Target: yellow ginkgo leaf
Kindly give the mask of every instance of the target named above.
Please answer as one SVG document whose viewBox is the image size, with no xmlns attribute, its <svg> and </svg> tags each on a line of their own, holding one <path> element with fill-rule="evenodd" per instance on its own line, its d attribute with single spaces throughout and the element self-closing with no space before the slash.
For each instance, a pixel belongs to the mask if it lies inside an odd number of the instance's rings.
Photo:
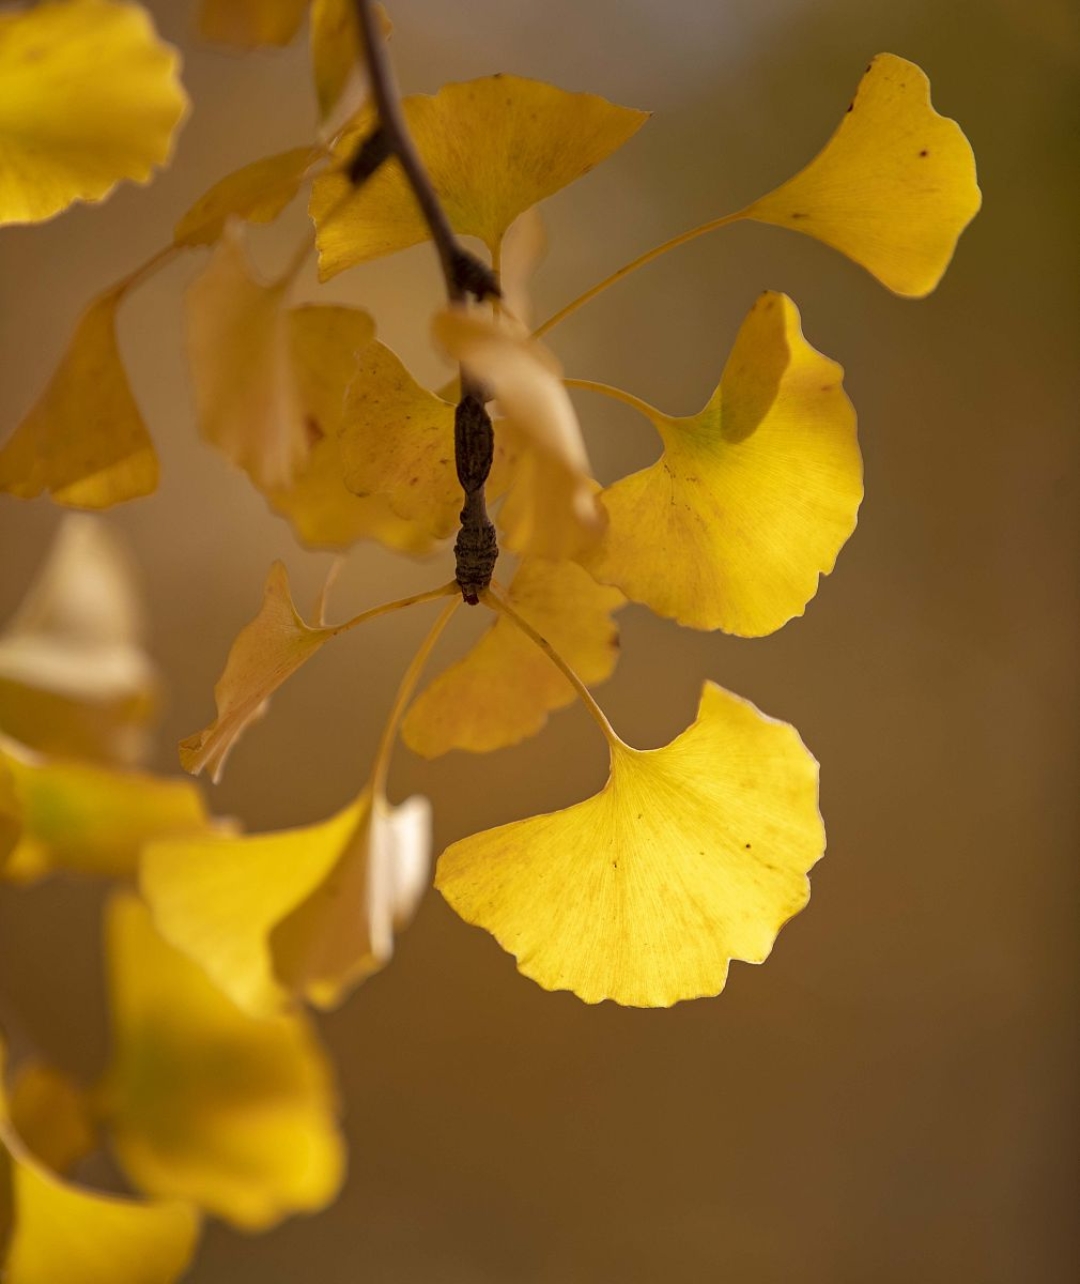
<svg viewBox="0 0 1080 1284">
<path fill-rule="evenodd" d="M 289 315 L 292 362 L 311 452 L 290 488 L 270 490 L 266 495 L 272 506 L 290 520 L 299 538 L 308 545 L 343 548 L 362 538 L 373 538 L 390 548 L 415 554 L 429 551 L 433 541 L 426 524 L 408 521 L 394 512 L 387 495 L 374 494 L 361 498 L 347 489 L 340 437 L 347 391 L 356 374 L 360 360 L 374 337 L 374 324 L 368 314 L 357 309 L 335 306 L 309 306 L 293 309 Z"/>
<path fill-rule="evenodd" d="M 308 5 L 308 0 L 201 0 L 198 16 L 198 33 L 206 40 L 241 48 L 250 49 L 262 45 L 286 46 L 293 40 L 303 21 Z"/>
<path fill-rule="evenodd" d="M 500 616 L 467 655 L 440 675 L 417 699 L 403 722 L 402 736 L 411 749 L 428 758 L 455 748 L 484 752 L 511 745 L 541 730 L 549 713 L 573 702 L 574 689 L 556 666 L 508 618 Z M 525 561 L 520 565 L 506 594 L 516 611 L 549 641 L 586 684 L 603 682 L 613 671 L 618 655 L 618 632 L 610 617 L 626 601 L 618 590 L 599 585 L 574 562 Z"/>
<path fill-rule="evenodd" d="M 339 104 L 351 79 L 361 85 L 363 52 L 357 14 L 356 0 L 311 0 L 310 37 L 313 77 L 321 120 L 325 120 Z M 375 5 L 375 15 L 383 38 L 388 38 L 393 27 L 383 5 Z"/>
<path fill-rule="evenodd" d="M 0 1086 L 0 1243 L 4 1244 L 3 1277 L 6 1284 L 140 1284 L 170 1284 L 182 1276 L 192 1260 L 199 1233 L 199 1214 L 189 1205 L 175 1200 L 145 1201 L 100 1194 L 61 1179 L 30 1153 L 8 1117 L 5 1094 Z M 4 1059 L 0 1048 L 0 1080 Z"/>
<path fill-rule="evenodd" d="M 22 498 L 33 498 L 47 490 L 57 503 L 84 508 L 103 508 L 151 493 L 158 484 L 158 463 L 154 448 L 127 379 L 117 343 L 116 311 L 131 281 L 126 279 L 93 301 L 81 318 L 65 354 L 42 395 L 0 452 L 0 490 Z"/>
<path fill-rule="evenodd" d="M 743 211 L 743 216 L 791 228 L 813 236 L 858 262 L 896 294 L 920 298 L 936 288 L 953 254 L 958 238 L 982 204 L 971 147 L 957 123 L 938 114 L 931 105 L 929 80 L 917 65 L 891 54 L 880 54 L 871 62 L 841 123 L 821 153 L 799 174 Z"/>
<path fill-rule="evenodd" d="M 650 412 L 664 442 L 664 453 L 654 465 L 618 482 L 601 494 L 610 522 L 601 544 L 581 560 L 599 580 L 617 585 L 627 596 L 684 625 L 751 636 L 765 635 L 801 613 L 854 528 L 862 495 L 862 474 L 854 411 L 842 387 L 842 369 L 805 342 L 796 306 L 785 295 L 768 292 L 761 296 L 743 323 L 717 390 L 699 415 L 677 419 Z"/>
<path fill-rule="evenodd" d="M 186 1200 L 246 1230 L 265 1230 L 293 1212 L 321 1209 L 335 1197 L 344 1175 L 344 1148 L 336 1123 L 336 1100 L 329 1064 L 303 1014 L 293 1013 L 258 1019 L 243 1012 L 209 980 L 203 970 L 160 938 L 144 905 L 130 894 L 114 898 L 106 919 L 114 1040 L 113 1060 L 101 1090 L 102 1114 L 120 1163 L 134 1185 L 149 1195 Z"/>
<path fill-rule="evenodd" d="M 129 877 L 134 873 L 141 846 L 152 837 L 169 834 L 189 834 L 207 831 L 210 825 L 200 793 L 192 782 L 61 760 L 49 760 L 0 737 L 0 756 L 13 782 L 21 823 L 21 835 L 4 871 L 6 878 L 25 882 L 55 870 L 105 877 Z"/>
<path fill-rule="evenodd" d="M 480 237 L 494 254 L 506 230 L 519 214 L 583 175 L 627 141 L 647 119 L 647 113 L 619 107 L 591 94 L 570 93 L 543 83 L 509 75 L 499 75 L 444 86 L 435 96 L 417 95 L 403 99 L 404 116 L 424 164 L 455 232 Z M 347 175 L 340 169 L 321 175 L 314 184 L 310 211 L 316 224 L 321 278 L 326 279 L 348 267 L 420 243 L 430 232 L 397 160 L 388 161 L 354 193 Z M 362 111 L 338 143 L 338 155 L 350 159 L 359 143 L 370 134 L 375 120 L 373 109 Z"/>
<path fill-rule="evenodd" d="M 496 441 L 502 441 L 513 459 L 508 492 L 498 519 L 507 547 L 518 553 L 555 561 L 577 556 L 601 535 L 604 522 L 577 418 L 560 376 L 559 366 L 548 351 L 514 326 L 467 310 L 449 308 L 436 316 L 433 326 L 434 341 L 468 369 L 496 399 L 505 418 L 496 425 Z"/>
<path fill-rule="evenodd" d="M 5 760 L 0 755 L 0 873 L 4 868 L 8 859 L 17 846 L 22 830 L 22 807 L 17 791 L 14 777 Z"/>
<path fill-rule="evenodd" d="M 747 702 L 707 682 L 695 724 L 664 748 L 639 752 L 612 738 L 611 776 L 601 793 L 566 810 L 506 825 L 454 843 L 439 859 L 435 885 L 465 921 L 484 927 L 517 959 L 520 970 L 548 990 L 569 989 L 588 1003 L 609 999 L 629 1006 L 664 1007 L 681 1000 L 718 994 L 724 988 L 730 960 L 764 961 L 779 930 L 809 899 L 808 871 L 824 852 L 824 833 L 817 804 L 817 764 L 791 726 L 767 718 Z"/>
<path fill-rule="evenodd" d="M 397 516 L 417 525 L 435 539 L 448 537 L 457 527 L 464 494 L 457 477 L 454 446 L 454 406 L 418 385 L 391 349 L 375 341 L 361 352 L 347 396 L 340 434 L 340 447 L 346 485 L 355 495 L 365 498 L 382 495 Z"/>
<path fill-rule="evenodd" d="M 290 357 L 289 329 L 286 305 L 287 278 L 267 286 L 255 279 L 238 237 L 227 232 L 217 245 L 209 265 L 190 288 L 188 298 L 188 346 L 201 434 L 247 473 L 261 490 L 288 487 L 308 458 L 309 444 Z"/>
<path fill-rule="evenodd" d="M 503 306 L 509 315 L 524 325 L 531 324 L 532 308 L 530 295 L 532 279 L 545 257 L 548 245 L 543 217 L 537 207 L 532 207 L 515 220 L 505 236 L 502 246 L 499 276 Z"/>
<path fill-rule="evenodd" d="M 155 710 L 158 684 L 153 665 L 143 647 L 144 622 L 129 551 L 99 518 L 72 514 L 62 522 L 47 561 L 17 612 L 0 635 L 0 731 L 41 752 L 130 765 L 143 759 L 148 748 L 147 725 Z"/>
<path fill-rule="evenodd" d="M 396 809 L 367 791 L 355 802 L 325 822 L 297 829 L 250 836 L 170 841 L 149 845 L 142 860 L 141 887 L 165 938 L 199 964 L 235 1003 L 256 1016 L 277 1011 L 295 995 L 325 1007 L 335 1006 L 353 985 L 385 964 L 392 953 L 394 928 L 408 922 L 426 886 L 429 859 L 430 811 L 426 800 L 415 796 Z"/>
<path fill-rule="evenodd" d="M 97 1147 L 96 1126 L 91 1117 L 91 1105 L 86 1095 L 69 1077 L 42 1060 L 30 1060 L 20 1064 L 11 1084 L 9 1094 L 9 1113 L 12 1126 L 30 1153 L 58 1176 L 68 1172 L 76 1162 L 93 1151 Z"/>
<path fill-rule="evenodd" d="M 229 219 L 234 217 L 257 223 L 268 223 L 276 219 L 295 196 L 308 170 L 321 153 L 313 147 L 299 147 L 251 162 L 221 179 L 197 200 L 178 222 L 174 231 L 174 243 L 183 246 L 211 245 L 222 237 Z"/>
<path fill-rule="evenodd" d="M 179 60 L 177 52 L 157 38 L 150 16 L 141 5 L 110 0 L 55 0 L 19 11 L 0 14 L 0 224 L 45 221 L 78 200 L 100 201 L 123 179 L 148 182 L 154 168 L 167 162 L 176 130 L 188 106 L 178 75 Z"/>
<path fill-rule="evenodd" d="M 282 562 L 275 562 L 269 573 L 259 614 L 240 631 L 230 650 L 223 675 L 215 686 L 217 717 L 207 728 L 181 741 L 180 760 L 185 770 L 197 774 L 208 767 L 215 783 L 220 777 L 227 755 L 244 729 L 261 714 L 270 695 L 338 631 L 329 627 L 311 627 L 302 620 L 292 600 L 287 571 Z"/>
</svg>

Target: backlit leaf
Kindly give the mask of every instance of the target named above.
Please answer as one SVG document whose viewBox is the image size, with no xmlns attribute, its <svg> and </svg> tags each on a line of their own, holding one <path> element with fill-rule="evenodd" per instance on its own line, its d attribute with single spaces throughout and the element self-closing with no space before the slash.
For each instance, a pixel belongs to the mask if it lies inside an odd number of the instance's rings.
<svg viewBox="0 0 1080 1284">
<path fill-rule="evenodd" d="M 0 728 L 15 739 L 44 752 L 129 765 L 142 759 L 148 747 L 146 727 L 156 707 L 157 678 L 143 645 L 144 622 L 128 550 L 101 520 L 84 515 L 69 515 L 61 525 L 47 561 L 27 596 L 0 636 Z"/>
<path fill-rule="evenodd" d="M 296 829 L 257 835 L 152 844 L 143 857 L 141 886 L 160 932 L 175 946 L 201 965 L 232 1001 L 255 1015 L 275 1012 L 293 996 L 304 997 L 322 1007 L 334 1007 L 354 984 L 386 964 L 393 950 L 393 929 L 409 920 L 427 883 L 431 814 L 426 800 L 415 796 L 396 808 L 366 792 L 355 802 L 325 822 Z"/>
<path fill-rule="evenodd" d="M 346 393 L 357 372 L 359 359 L 374 337 L 374 325 L 369 315 L 357 309 L 334 306 L 305 306 L 289 312 L 291 356 L 309 444 L 309 457 L 290 487 L 266 492 L 271 505 L 290 520 L 298 537 L 309 546 L 344 548 L 362 538 L 374 538 L 388 547 L 413 554 L 427 552 L 433 544 L 427 523 L 409 522 L 395 513 L 386 494 L 374 494 L 360 499 L 345 486 L 340 434 L 343 422 Z"/>
<path fill-rule="evenodd" d="M 116 311 L 130 282 L 126 280 L 94 300 L 83 315 L 61 361 L 45 391 L 0 452 L 0 490 L 22 498 L 33 498 L 47 490 L 56 502 L 77 507 L 102 508 L 151 493 L 158 484 L 158 463 L 154 448 L 128 382 L 117 343 Z"/>
<path fill-rule="evenodd" d="M 308 170 L 320 154 L 318 149 L 300 147 L 257 160 L 242 167 L 215 183 L 181 218 L 174 231 L 174 243 L 184 246 L 210 245 L 220 239 L 231 216 L 257 223 L 268 223 L 276 219 L 295 196 Z"/>
<path fill-rule="evenodd" d="M 204 273 L 191 285 L 188 296 L 188 346 L 201 434 L 244 471 L 261 490 L 289 486 L 309 455 L 309 444 L 291 360 L 286 300 L 287 280 L 267 285 L 255 279 L 237 236 L 225 234 Z"/>
<path fill-rule="evenodd" d="M 217 717 L 206 729 L 181 741 L 180 759 L 185 770 L 197 774 L 208 767 L 215 782 L 220 778 L 227 755 L 244 729 L 261 714 L 270 695 L 327 641 L 337 633 L 333 627 L 309 627 L 299 615 L 291 597 L 287 570 L 281 562 L 275 562 L 269 573 L 259 614 L 240 631 L 230 650 L 223 675 L 215 686 Z"/>
<path fill-rule="evenodd" d="M 478 236 L 493 253 L 516 216 L 589 171 L 629 139 L 647 119 L 647 113 L 619 107 L 591 94 L 570 93 L 542 83 L 507 74 L 443 86 L 435 96 L 415 95 L 402 100 L 406 121 L 435 189 L 456 233 Z M 341 169 L 321 175 L 314 184 L 310 209 L 316 225 L 322 280 L 351 266 L 427 240 L 429 231 L 397 161 L 392 159 L 355 192 Z M 342 159 L 350 158 L 359 143 L 370 133 L 375 119 L 373 109 L 366 109 L 340 139 L 337 150 Z"/>
<path fill-rule="evenodd" d="M 199 34 L 206 40 L 248 49 L 263 45 L 285 46 L 293 40 L 303 21 L 309 0 L 201 0 L 198 17 Z"/>
<path fill-rule="evenodd" d="M 158 39 L 149 15 L 141 5 L 110 0 L 56 0 L 0 15 L 0 224 L 45 221 L 78 200 L 96 201 L 105 197 L 123 179 L 148 182 L 154 168 L 167 162 L 176 130 L 188 106 L 178 75 L 179 60 L 175 50 Z"/>
<path fill-rule="evenodd" d="M 5 1094 L 0 1089 L 0 1193 L 7 1190 L 7 1199 L 0 1198 L 0 1214 L 10 1213 L 10 1225 L 0 1227 L 6 1233 L 4 1284 L 141 1284 L 171 1284 L 187 1271 L 200 1233 L 198 1215 L 189 1205 L 175 1201 L 143 1201 L 96 1193 L 62 1179 L 32 1156 L 8 1118 Z M 0 1054 L 0 1078 L 2 1082 L 3 1058 Z"/>
<path fill-rule="evenodd" d="M 745 216 L 810 234 L 858 262 L 897 294 L 920 298 L 935 289 L 953 254 L 958 238 L 982 204 L 971 147 L 958 125 L 932 109 L 928 77 L 914 64 L 892 54 L 880 54 L 871 62 L 841 123 L 821 153 L 799 174 L 743 211 Z"/>
<path fill-rule="evenodd" d="M 780 927 L 806 904 L 810 892 L 806 873 L 824 852 L 824 834 L 817 804 L 817 765 L 792 727 L 762 716 L 751 704 L 707 682 L 695 723 L 666 747 L 644 752 L 613 743 L 610 777 L 602 792 L 565 810 L 502 826 L 454 843 L 438 861 L 436 886 L 465 921 L 484 927 L 517 958 L 519 969 L 548 990 L 569 989 L 588 1003 L 609 999 L 630 1006 L 657 1007 L 718 993 L 725 985 L 730 959 L 761 962 L 768 956 Z"/>
<path fill-rule="evenodd" d="M 853 530 L 863 491 L 854 410 L 842 388 L 842 368 L 813 349 L 802 336 L 798 311 L 786 295 L 764 293 L 744 321 L 716 392 L 701 413 L 685 419 L 654 415 L 665 449 L 657 463 L 614 484 L 601 494 L 610 522 L 601 544 L 582 559 L 592 574 L 660 613 L 692 627 L 756 636 L 771 632 L 802 612 Z"/>
<path fill-rule="evenodd" d="M 246 1230 L 265 1230 L 293 1212 L 322 1208 L 337 1195 L 344 1173 L 344 1152 L 336 1121 L 336 1102 L 330 1067 L 308 1022 L 298 1013 L 258 1019 L 243 1012 L 212 984 L 203 970 L 160 938 L 143 903 L 131 895 L 115 897 L 106 918 L 114 1042 L 113 1060 L 102 1090 L 102 1112 L 122 1167 L 136 1187 L 153 1196 L 185 1199 Z"/>
<path fill-rule="evenodd" d="M 58 1175 L 68 1172 L 76 1162 L 93 1151 L 97 1147 L 96 1127 L 90 1116 L 90 1104 L 85 1094 L 70 1078 L 43 1061 L 31 1060 L 20 1064 L 11 1084 L 9 1095 L 9 1112 L 12 1126 L 27 1149 L 39 1161 Z"/>
<path fill-rule="evenodd" d="M 9 879 L 27 881 L 58 869 L 95 876 L 130 877 L 135 871 L 139 851 L 146 841 L 162 834 L 202 832 L 210 826 L 199 790 L 187 779 L 173 779 L 68 761 L 47 759 L 0 738 L 0 756 L 13 782 L 21 820 L 21 836 L 4 872 Z"/>
<path fill-rule="evenodd" d="M 513 744 L 542 729 L 550 711 L 567 706 L 576 698 L 572 686 L 555 665 L 507 618 L 501 615 L 465 657 L 439 675 L 417 699 L 403 722 L 402 736 L 411 749 L 429 758 L 455 748 L 484 752 Z M 618 633 L 610 615 L 626 601 L 618 590 L 598 585 L 583 569 L 571 562 L 526 561 L 519 567 L 506 595 L 516 611 L 544 636 L 586 684 L 597 684 L 611 675 L 618 657 Z"/>
<path fill-rule="evenodd" d="M 454 406 L 418 385 L 391 349 L 375 341 L 362 351 L 346 399 L 339 442 L 346 486 L 356 495 L 366 499 L 382 495 L 397 516 L 419 526 L 433 538 L 446 538 L 457 528 L 463 497 L 454 459 Z"/>
<path fill-rule="evenodd" d="M 516 552 L 557 561 L 578 555 L 601 535 L 604 522 L 577 418 L 560 376 L 559 366 L 549 352 L 514 326 L 464 309 L 448 309 L 437 315 L 433 325 L 434 341 L 465 366 L 497 400 L 504 418 L 496 426 L 496 439 L 505 445 L 513 459 L 508 492 L 498 518 L 506 546 Z"/>
</svg>

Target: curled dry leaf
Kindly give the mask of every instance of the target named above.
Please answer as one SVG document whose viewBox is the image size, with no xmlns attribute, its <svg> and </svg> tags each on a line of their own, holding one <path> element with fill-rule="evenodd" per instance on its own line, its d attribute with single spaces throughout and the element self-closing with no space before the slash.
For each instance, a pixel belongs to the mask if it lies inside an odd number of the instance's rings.
<svg viewBox="0 0 1080 1284">
<path fill-rule="evenodd" d="M 143 759 L 148 748 L 147 725 L 157 706 L 158 679 L 143 645 L 145 626 L 130 555 L 117 536 L 99 518 L 70 514 L 61 525 L 46 562 L 25 599 L 0 635 L 0 729 L 17 740 L 43 752 L 130 765 Z"/>
<path fill-rule="evenodd" d="M 294 997 L 306 998 L 321 1007 L 334 1007 L 357 982 L 386 964 L 392 954 L 394 929 L 409 921 L 427 884 L 430 846 L 430 809 L 426 800 L 415 796 L 397 808 L 366 790 L 355 802 L 325 822 L 288 831 L 150 844 L 143 857 L 141 887 L 159 929 L 168 941 L 198 963 L 234 1002 L 254 1016 L 277 1012 Z"/>
</svg>

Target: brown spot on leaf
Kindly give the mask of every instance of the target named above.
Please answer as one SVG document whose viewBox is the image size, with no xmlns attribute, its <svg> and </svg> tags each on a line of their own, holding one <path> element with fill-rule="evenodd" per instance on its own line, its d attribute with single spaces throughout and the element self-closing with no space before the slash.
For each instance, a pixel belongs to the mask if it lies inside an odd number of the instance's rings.
<svg viewBox="0 0 1080 1284">
<path fill-rule="evenodd" d="M 304 416 L 304 428 L 307 441 L 309 448 L 313 448 L 324 438 L 325 434 L 315 416 L 309 414 Z"/>
</svg>

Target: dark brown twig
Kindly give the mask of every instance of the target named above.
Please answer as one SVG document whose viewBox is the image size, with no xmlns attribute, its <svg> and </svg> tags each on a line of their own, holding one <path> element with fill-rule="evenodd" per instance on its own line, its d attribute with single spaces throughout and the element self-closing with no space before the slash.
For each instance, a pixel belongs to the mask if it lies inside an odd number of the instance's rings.
<svg viewBox="0 0 1080 1284">
<path fill-rule="evenodd" d="M 388 156 L 396 156 L 419 205 L 438 254 L 450 304 L 462 304 L 470 295 L 479 300 L 501 297 L 496 273 L 459 243 L 417 151 L 405 121 L 400 97 L 383 38 L 376 21 L 373 0 L 355 0 L 362 43 L 379 125 L 360 148 L 348 172 L 357 171 L 356 183 L 371 175 Z M 455 543 L 456 577 L 466 603 L 475 605 L 490 582 L 498 554 L 496 533 L 486 511 L 485 486 L 493 458 L 493 428 L 482 391 L 462 368 L 460 400 L 455 415 L 455 461 L 464 496 L 460 529 Z"/>
</svg>

